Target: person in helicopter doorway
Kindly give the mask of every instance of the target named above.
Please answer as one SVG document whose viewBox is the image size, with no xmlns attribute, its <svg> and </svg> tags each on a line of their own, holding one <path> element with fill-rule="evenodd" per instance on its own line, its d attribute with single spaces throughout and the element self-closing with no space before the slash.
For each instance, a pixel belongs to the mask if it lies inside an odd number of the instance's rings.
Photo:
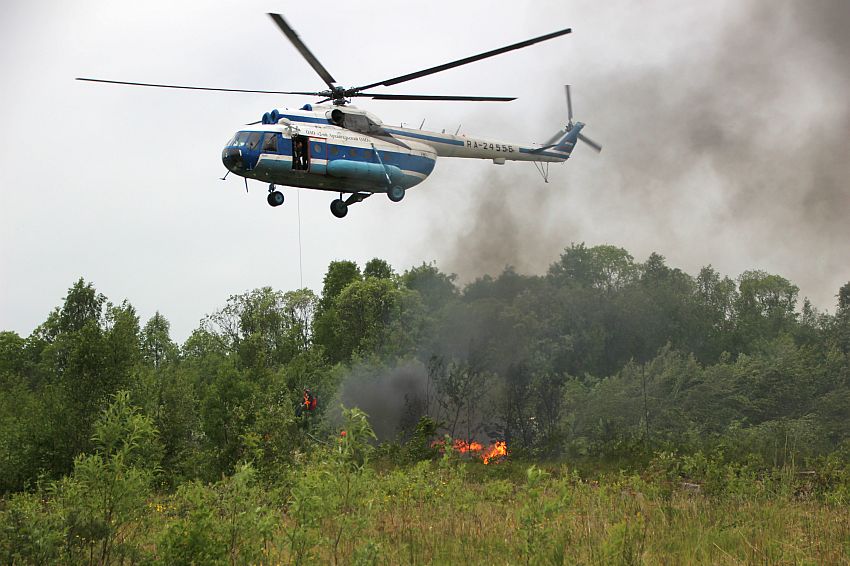
<svg viewBox="0 0 850 566">
<path fill-rule="evenodd" d="M 293 147 L 293 169 L 298 170 L 303 170 L 305 171 L 309 169 L 309 163 L 308 146 L 306 141 L 303 136 L 296 136 Z"/>
</svg>

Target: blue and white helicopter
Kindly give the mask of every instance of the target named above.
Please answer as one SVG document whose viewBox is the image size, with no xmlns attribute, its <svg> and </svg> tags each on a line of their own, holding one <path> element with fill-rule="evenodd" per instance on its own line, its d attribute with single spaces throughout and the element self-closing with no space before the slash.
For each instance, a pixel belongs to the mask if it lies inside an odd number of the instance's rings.
<svg viewBox="0 0 850 566">
<path fill-rule="evenodd" d="M 317 92 L 265 91 L 157 84 L 82 78 L 76 80 L 150 87 L 313 96 L 321 98 L 316 104 L 307 104 L 297 110 L 273 110 L 235 134 L 222 151 L 222 162 L 229 171 L 246 179 L 253 179 L 269 183 L 267 202 L 274 207 L 284 204 L 284 196 L 277 185 L 332 191 L 340 195 L 330 205 L 331 213 L 338 218 L 346 216 L 349 206 L 378 193 L 385 193 L 392 202 L 400 202 L 406 191 L 424 181 L 433 170 L 438 156 L 492 160 L 496 165 L 511 161 L 533 161 L 547 182 L 549 163 L 567 161 L 579 139 L 600 152 L 601 146 L 580 133 L 585 124 L 573 121 L 570 87 L 566 87 L 568 118 L 567 125 L 543 144 L 526 144 L 385 125 L 376 115 L 349 105 L 352 98 L 367 97 L 377 100 L 415 100 L 503 102 L 515 100 L 509 97 L 414 95 L 363 92 L 376 87 L 391 86 L 569 34 L 572 29 L 565 29 L 452 62 L 362 86 L 347 88 L 340 86 L 280 14 L 268 14 L 329 88 Z"/>
</svg>

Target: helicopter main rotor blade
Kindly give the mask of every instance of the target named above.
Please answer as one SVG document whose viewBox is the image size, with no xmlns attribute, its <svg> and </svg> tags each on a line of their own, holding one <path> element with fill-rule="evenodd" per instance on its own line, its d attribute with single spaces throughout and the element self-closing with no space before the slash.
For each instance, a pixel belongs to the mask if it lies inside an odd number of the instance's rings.
<svg viewBox="0 0 850 566">
<path fill-rule="evenodd" d="M 598 153 L 602 151 L 602 146 L 579 132 L 578 139 L 579 139 L 588 145 Z"/>
<path fill-rule="evenodd" d="M 515 97 L 493 97 L 471 96 L 462 96 L 424 95 L 382 94 L 360 93 L 356 93 L 351 96 L 364 97 L 370 97 L 376 100 L 404 100 L 459 101 L 507 102 L 515 100 Z"/>
<path fill-rule="evenodd" d="M 326 69 L 310 51 L 297 34 L 286 22 L 280 14 L 270 13 L 268 14 L 295 47 L 324 81 L 333 92 L 335 80 Z"/>
<path fill-rule="evenodd" d="M 94 82 L 112 84 L 176 89 L 195 90 L 226 92 L 252 93 L 267 94 L 309 95 L 320 95 L 320 93 L 312 92 L 301 92 L 258 90 L 205 87 L 179 85 L 159 84 L 110 80 L 77 77 L 76 80 L 81 81 Z"/>
<path fill-rule="evenodd" d="M 388 79 L 364 86 L 352 88 L 347 94 L 361 91 L 378 86 L 389 86 L 397 84 L 474 62 L 510 51 L 526 47 L 547 40 L 571 33 L 571 29 L 568 28 L 548 34 L 490 51 L 412 73 Z"/>
</svg>

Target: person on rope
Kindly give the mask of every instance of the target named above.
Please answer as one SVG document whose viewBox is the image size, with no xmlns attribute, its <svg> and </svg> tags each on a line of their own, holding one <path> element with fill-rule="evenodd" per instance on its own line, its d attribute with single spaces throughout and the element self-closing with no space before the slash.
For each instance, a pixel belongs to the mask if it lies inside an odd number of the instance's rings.
<svg viewBox="0 0 850 566">
<path fill-rule="evenodd" d="M 296 410 L 296 416 L 300 417 L 303 414 L 311 414 L 317 408 L 317 396 L 308 388 L 304 388 L 302 399 Z"/>
</svg>

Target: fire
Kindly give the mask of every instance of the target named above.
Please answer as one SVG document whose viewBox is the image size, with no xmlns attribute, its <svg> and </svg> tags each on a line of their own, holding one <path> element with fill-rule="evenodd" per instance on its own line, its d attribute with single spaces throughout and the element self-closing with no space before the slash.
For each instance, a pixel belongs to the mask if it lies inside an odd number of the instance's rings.
<svg viewBox="0 0 850 566">
<path fill-rule="evenodd" d="M 483 445 L 475 441 L 469 442 L 464 441 L 456 438 L 453 442 L 453 450 L 463 453 L 472 452 L 481 452 L 483 449 Z"/>
<path fill-rule="evenodd" d="M 486 465 L 495 459 L 507 456 L 507 449 L 505 441 L 498 441 L 488 449 L 488 451 L 481 456 L 484 464 Z"/>
<path fill-rule="evenodd" d="M 498 441 L 486 448 L 481 443 L 474 441 L 466 441 L 459 439 L 452 440 L 452 447 L 454 451 L 464 454 L 473 454 L 482 459 L 485 465 L 499 461 L 500 458 L 507 456 L 508 453 L 505 441 Z M 434 440 L 430 446 L 438 448 L 442 452 L 445 445 L 445 440 Z"/>
</svg>

